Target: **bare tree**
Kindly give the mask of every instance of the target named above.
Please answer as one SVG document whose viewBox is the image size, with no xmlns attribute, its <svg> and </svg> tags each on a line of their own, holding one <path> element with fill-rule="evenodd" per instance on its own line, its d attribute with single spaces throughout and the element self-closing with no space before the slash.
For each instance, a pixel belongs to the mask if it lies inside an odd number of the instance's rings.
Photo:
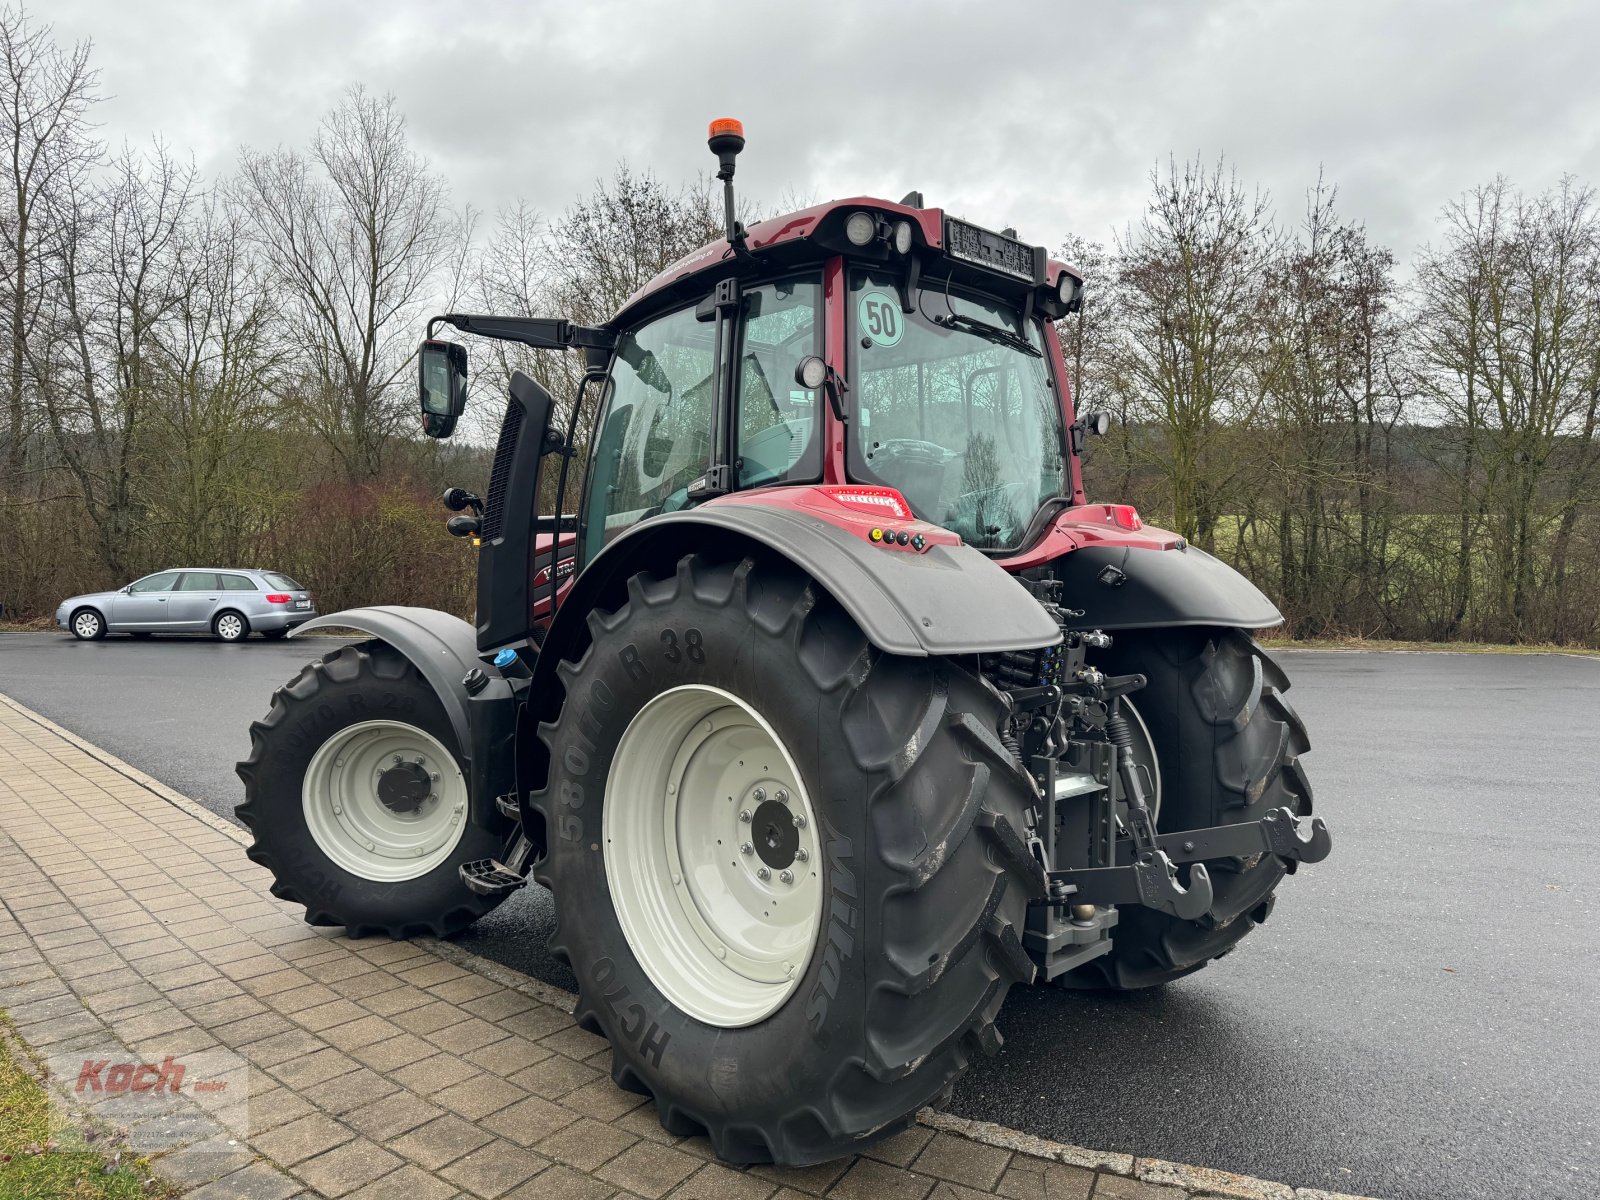
<svg viewBox="0 0 1600 1200">
<path fill-rule="evenodd" d="M 1263 270 L 1274 244 L 1266 195 L 1248 192 L 1222 161 L 1208 168 L 1198 161 L 1178 165 L 1170 159 L 1166 169 L 1151 172 L 1153 194 L 1144 218 L 1117 241 L 1125 319 L 1118 362 L 1119 387 L 1162 435 L 1157 465 L 1166 485 L 1165 506 L 1179 532 L 1209 548 L 1242 460 L 1227 453 L 1228 423 L 1247 420 L 1255 401 L 1251 368 L 1259 343 L 1258 311 Z"/>
<path fill-rule="evenodd" d="M 98 72 L 89 67 L 90 42 L 82 42 L 67 51 L 53 40 L 51 26 L 33 24 L 24 11 L 9 6 L 0 11 L 0 137 L 3 141 L 5 196 L 0 214 L 4 245 L 0 253 L 0 288 L 4 289 L 4 319 L 7 325 L 5 459 L 8 480 L 16 481 L 25 464 L 30 430 L 26 346 L 40 316 L 43 260 L 57 251 L 58 232 L 45 217 L 52 204 L 74 189 L 99 158 L 100 146 L 91 138 L 90 113 L 98 98 Z"/>
<path fill-rule="evenodd" d="M 1537 634 L 1533 608 L 1546 583 L 1541 568 L 1555 550 L 1545 540 L 1557 538 L 1563 567 L 1579 505 L 1595 500 L 1596 341 L 1600 339 L 1600 291 L 1595 286 L 1600 258 L 1600 225 L 1590 189 L 1568 179 L 1548 193 L 1528 199 L 1499 179 L 1446 206 L 1444 244 L 1423 256 L 1419 273 L 1431 392 L 1442 418 L 1463 433 L 1461 454 L 1452 467 L 1459 484 L 1462 515 L 1478 510 L 1491 545 L 1500 633 L 1520 640 Z M 1470 591 L 1470 564 L 1464 562 L 1460 590 Z M 1559 465 L 1565 479 L 1551 480 Z"/>
<path fill-rule="evenodd" d="M 53 212 L 62 235 L 51 278 L 48 335 L 29 343 L 29 362 L 40 385 L 55 450 L 78 486 L 102 562 L 115 574 L 127 573 L 137 559 L 149 515 L 150 429 L 165 395 L 166 357 L 162 342 L 166 324 L 181 303 L 185 288 L 179 252 L 193 201 L 194 173 L 159 144 L 146 156 L 126 148 L 113 163 L 110 176 L 96 194 L 75 193 Z"/>
<path fill-rule="evenodd" d="M 348 479 L 359 482 L 379 476 L 386 446 L 410 414 L 410 391 L 393 386 L 408 366 L 423 304 L 434 295 L 451 256 L 453 227 L 444 181 L 410 146 L 403 118 L 392 96 L 375 97 L 356 85 L 324 120 L 308 155 L 283 148 L 268 154 L 246 150 L 241 158 L 241 201 L 252 217 L 257 246 L 273 270 L 288 328 L 304 359 L 305 375 L 286 397 L 332 449 Z"/>
</svg>

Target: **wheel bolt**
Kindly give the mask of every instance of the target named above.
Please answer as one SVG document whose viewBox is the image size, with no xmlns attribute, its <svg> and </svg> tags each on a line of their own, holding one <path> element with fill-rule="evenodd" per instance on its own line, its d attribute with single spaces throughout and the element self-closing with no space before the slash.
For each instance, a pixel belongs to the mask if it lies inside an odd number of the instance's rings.
<svg viewBox="0 0 1600 1200">
<path fill-rule="evenodd" d="M 798 847 L 795 852 L 795 860 L 803 863 L 809 861 L 809 855 L 807 850 L 803 847 Z"/>
<path fill-rule="evenodd" d="M 333 805 L 333 813 L 336 815 L 342 815 L 342 806 L 337 804 Z"/>
<path fill-rule="evenodd" d="M 758 879 L 759 878 L 764 881 L 770 879 L 770 870 L 764 866 L 757 870 Z"/>
<path fill-rule="evenodd" d="M 780 880 L 785 884 L 792 884 L 794 880 L 794 876 L 791 870 L 785 869 L 780 874 Z"/>
<path fill-rule="evenodd" d="M 805 815 L 796 813 L 792 816 L 793 825 L 797 828 L 805 828 L 807 823 Z"/>
<path fill-rule="evenodd" d="M 394 764 L 399 764 L 403 762 L 402 756 L 398 754 L 394 755 L 392 760 Z"/>
<path fill-rule="evenodd" d="M 788 792 L 784 789 L 777 789 L 773 797 L 781 804 L 787 805 L 790 798 Z"/>
<path fill-rule="evenodd" d="M 748 841 L 741 844 L 740 849 L 741 853 L 745 855 L 749 855 L 753 853 L 753 845 Z"/>
<path fill-rule="evenodd" d="M 740 820 L 743 822 L 748 823 L 752 821 L 753 817 L 751 811 L 746 809 L 740 811 Z"/>
<path fill-rule="evenodd" d="M 430 774 L 430 780 L 435 783 L 439 783 L 441 776 L 437 771 Z"/>
<path fill-rule="evenodd" d="M 752 793 L 752 800 L 758 805 L 766 800 L 766 793 L 763 787 L 757 786 Z"/>
</svg>

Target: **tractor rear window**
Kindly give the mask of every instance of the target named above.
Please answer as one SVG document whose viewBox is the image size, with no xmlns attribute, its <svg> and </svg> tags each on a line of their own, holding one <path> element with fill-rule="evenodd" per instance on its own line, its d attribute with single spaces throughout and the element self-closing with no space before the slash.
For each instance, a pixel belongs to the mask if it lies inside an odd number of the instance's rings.
<svg viewBox="0 0 1600 1200">
<path fill-rule="evenodd" d="M 847 460 L 852 479 L 897 487 L 919 517 L 958 532 L 970 545 L 985 549 L 1016 548 L 1040 503 L 1065 489 L 1061 412 L 1056 393 L 1051 387 L 1036 321 L 1023 328 L 1018 311 L 997 300 L 949 293 L 940 285 L 923 287 L 910 314 L 904 312 L 894 276 L 856 270 L 851 277 L 849 316 L 853 326 L 849 344 L 854 357 L 855 409 Z"/>
</svg>

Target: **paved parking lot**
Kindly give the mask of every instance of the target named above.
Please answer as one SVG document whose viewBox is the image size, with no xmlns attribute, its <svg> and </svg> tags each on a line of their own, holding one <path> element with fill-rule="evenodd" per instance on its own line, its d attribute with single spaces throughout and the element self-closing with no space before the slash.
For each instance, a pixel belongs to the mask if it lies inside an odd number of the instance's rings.
<svg viewBox="0 0 1600 1200">
<path fill-rule="evenodd" d="M 1288 882 L 1274 917 L 1233 956 L 1186 981 L 1150 994 L 1095 999 L 1038 989 L 1014 993 L 1000 1021 L 1008 1043 L 997 1058 L 979 1063 L 958 1088 L 951 1110 L 1075 1144 L 1214 1166 L 1300 1185 L 1414 1200 L 1591 1197 L 1599 1171 L 1600 1051 L 1591 1029 L 1600 983 L 1593 820 L 1600 777 L 1592 751 L 1600 730 L 1600 661 L 1561 656 L 1299 653 L 1286 659 L 1316 749 L 1306 762 L 1336 839 L 1335 856 Z M 55 635 L 0 636 L 0 690 L 225 815 L 240 795 L 230 766 L 247 748 L 246 725 L 316 646 L 254 642 L 232 647 L 201 641 L 75 643 Z M 543 955 L 549 899 L 530 888 L 462 940 L 475 951 L 563 987 L 571 978 Z"/>
</svg>

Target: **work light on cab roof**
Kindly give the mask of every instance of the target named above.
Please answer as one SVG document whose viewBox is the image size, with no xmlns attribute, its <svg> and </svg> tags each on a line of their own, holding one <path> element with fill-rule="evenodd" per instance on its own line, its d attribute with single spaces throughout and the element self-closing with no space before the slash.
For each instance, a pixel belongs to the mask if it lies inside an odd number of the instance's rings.
<svg viewBox="0 0 1600 1200">
<path fill-rule="evenodd" d="M 1082 274 L 1032 243 L 905 197 L 847 197 L 742 226 L 732 185 L 745 130 L 725 117 L 707 131 L 724 191 L 724 236 L 676 260 L 598 325 L 523 315 L 444 313 L 429 322 L 418 362 L 423 433 L 448 437 L 467 400 L 465 334 L 582 356 L 575 390 L 560 403 L 532 376 L 513 371 L 484 496 L 452 488 L 450 531 L 477 544 L 476 626 L 431 610 L 377 606 L 310 621 L 364 634 L 278 691 L 241 768 L 252 855 L 315 923 L 396 936 L 453 934 L 534 878 L 554 895 L 553 953 L 571 965 L 579 991 L 574 1019 L 611 1043 L 613 1080 L 652 1099 L 669 1133 L 704 1136 L 725 1160 L 803 1165 L 837 1158 L 902 1128 L 952 1087 L 974 1049 L 999 1045 L 994 1019 L 1013 984 L 1130 990 L 1176 981 L 1230 952 L 1269 914 L 1284 876 L 1331 851 L 1299 758 L 1309 746 L 1280 669 L 1250 635 L 1282 620 L 1270 601 L 1235 571 L 1122 504 L 1088 501 L 1080 460 L 1110 417 L 1076 410 L 1056 325 L 1083 304 Z"/>
</svg>

